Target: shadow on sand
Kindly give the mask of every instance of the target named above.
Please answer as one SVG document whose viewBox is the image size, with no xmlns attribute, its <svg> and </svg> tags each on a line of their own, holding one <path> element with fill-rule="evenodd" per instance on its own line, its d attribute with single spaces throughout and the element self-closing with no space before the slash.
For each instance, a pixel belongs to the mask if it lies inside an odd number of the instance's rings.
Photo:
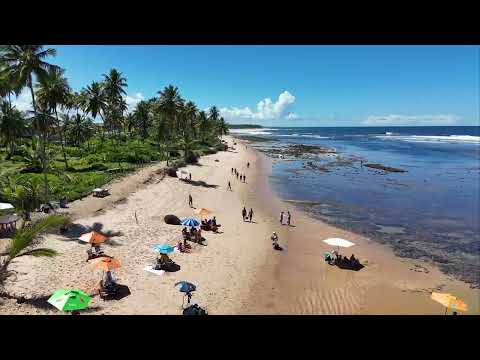
<svg viewBox="0 0 480 360">
<path fill-rule="evenodd" d="M 218 185 L 210 184 L 207 183 L 203 181 L 197 181 L 185 179 L 180 179 L 180 181 L 189 184 L 193 186 L 199 186 L 207 188 L 218 188 Z"/>
<path fill-rule="evenodd" d="M 78 240 L 81 235 L 88 232 L 95 231 L 109 238 L 105 243 L 106 244 L 114 246 L 118 246 L 122 245 L 111 238 L 115 237 L 119 237 L 123 235 L 122 231 L 105 230 L 103 224 L 97 222 L 90 226 L 85 226 L 81 224 L 70 224 L 67 231 L 60 233 L 69 240 L 75 240 L 82 244 L 86 244 Z"/>
</svg>

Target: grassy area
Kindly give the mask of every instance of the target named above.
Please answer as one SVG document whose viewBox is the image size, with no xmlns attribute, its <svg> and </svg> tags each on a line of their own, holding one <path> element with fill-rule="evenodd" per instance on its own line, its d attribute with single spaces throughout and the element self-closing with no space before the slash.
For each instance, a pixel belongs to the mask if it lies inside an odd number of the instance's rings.
<svg viewBox="0 0 480 360">
<path fill-rule="evenodd" d="M 99 138 L 82 147 L 66 147 L 68 167 L 66 170 L 63 155 L 60 145 L 51 144 L 48 148 L 54 151 L 51 163 L 53 168 L 48 175 L 48 179 L 51 195 L 51 200 L 57 200 L 64 195 L 70 201 L 76 200 L 89 194 L 93 188 L 101 186 L 140 167 L 154 162 L 166 160 L 167 154 L 159 150 L 156 144 L 148 141 L 132 140 L 121 142 L 106 141 L 102 144 Z M 27 168 L 28 162 L 21 155 L 21 150 L 9 160 L 5 160 L 6 152 L 2 147 L 0 151 L 0 173 L 2 177 L 8 176 L 14 182 L 21 177 L 27 176 L 31 179 L 38 180 L 38 184 L 43 184 L 43 173 L 22 172 Z M 220 144 L 201 144 L 193 152 L 198 156 L 216 152 Z M 170 160 L 177 166 L 184 166 L 182 151 L 171 151 Z"/>
</svg>

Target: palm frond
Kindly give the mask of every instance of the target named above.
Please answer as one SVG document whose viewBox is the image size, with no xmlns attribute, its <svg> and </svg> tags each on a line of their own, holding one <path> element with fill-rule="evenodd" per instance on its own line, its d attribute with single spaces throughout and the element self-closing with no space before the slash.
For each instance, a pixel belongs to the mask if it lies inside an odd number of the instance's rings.
<svg viewBox="0 0 480 360">
<path fill-rule="evenodd" d="M 35 249 L 28 251 L 24 252 L 21 254 L 16 256 L 26 256 L 45 257 L 53 257 L 57 255 L 59 253 L 58 252 L 52 249 L 44 248 L 37 248 L 39 249 Z"/>
</svg>

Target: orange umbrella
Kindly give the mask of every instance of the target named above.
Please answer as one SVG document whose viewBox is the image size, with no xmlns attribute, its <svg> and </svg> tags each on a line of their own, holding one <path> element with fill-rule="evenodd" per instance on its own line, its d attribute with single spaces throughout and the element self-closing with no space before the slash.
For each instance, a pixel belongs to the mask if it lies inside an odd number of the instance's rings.
<svg viewBox="0 0 480 360">
<path fill-rule="evenodd" d="M 200 208 L 195 210 L 195 213 L 201 216 L 207 215 L 211 213 L 212 211 L 206 208 Z"/>
<path fill-rule="evenodd" d="M 452 295 L 447 293 L 440 293 L 432 292 L 431 297 L 431 299 L 438 302 L 444 306 L 446 307 L 445 314 L 449 308 L 453 310 L 454 311 L 460 310 L 461 311 L 468 311 L 468 307 L 466 303 Z"/>
<path fill-rule="evenodd" d="M 120 261 L 119 260 L 115 258 L 105 257 L 101 257 L 90 260 L 90 264 L 93 268 L 97 268 L 100 269 L 104 271 L 110 271 L 114 269 L 117 269 L 121 267 Z"/>
<path fill-rule="evenodd" d="M 90 231 L 92 232 L 86 233 L 81 235 L 79 239 L 84 242 L 92 244 L 97 244 L 105 242 L 107 239 L 107 237 L 95 231 Z"/>
</svg>

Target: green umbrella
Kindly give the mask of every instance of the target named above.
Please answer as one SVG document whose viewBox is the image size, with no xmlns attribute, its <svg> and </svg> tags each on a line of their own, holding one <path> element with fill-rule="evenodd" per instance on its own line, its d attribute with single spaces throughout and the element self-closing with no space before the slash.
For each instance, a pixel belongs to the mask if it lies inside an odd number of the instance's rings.
<svg viewBox="0 0 480 360">
<path fill-rule="evenodd" d="M 53 306 L 62 311 L 71 311 L 84 309 L 88 307 L 88 303 L 91 301 L 91 297 L 87 295 L 87 294 L 80 290 L 74 290 L 60 289 L 55 291 L 53 295 L 48 299 L 48 303 L 52 304 Z"/>
</svg>

